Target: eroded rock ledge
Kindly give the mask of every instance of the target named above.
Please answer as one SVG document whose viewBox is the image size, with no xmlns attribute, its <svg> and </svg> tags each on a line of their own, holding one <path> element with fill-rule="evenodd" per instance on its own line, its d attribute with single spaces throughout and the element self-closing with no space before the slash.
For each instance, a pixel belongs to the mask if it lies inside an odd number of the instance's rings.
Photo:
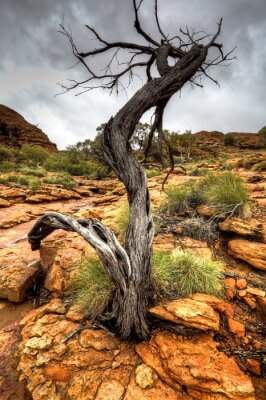
<svg viewBox="0 0 266 400">
<path fill-rule="evenodd" d="M 80 320 L 85 317 L 73 309 L 67 310 L 62 301 L 54 298 L 49 304 L 29 313 L 21 322 L 23 339 L 19 347 L 19 363 L 18 370 L 34 400 L 64 400 L 121 400 L 151 399 L 156 400 L 190 400 L 194 399 L 203 400 L 255 400 L 254 391 L 250 378 L 243 374 L 233 359 L 229 358 L 223 353 L 217 350 L 217 344 L 214 340 L 213 333 L 207 332 L 196 334 L 189 338 L 165 332 L 157 332 L 149 342 L 138 344 L 135 348 L 133 344 L 123 343 L 103 330 L 85 330 L 65 344 L 61 341 L 80 325 Z"/>
</svg>

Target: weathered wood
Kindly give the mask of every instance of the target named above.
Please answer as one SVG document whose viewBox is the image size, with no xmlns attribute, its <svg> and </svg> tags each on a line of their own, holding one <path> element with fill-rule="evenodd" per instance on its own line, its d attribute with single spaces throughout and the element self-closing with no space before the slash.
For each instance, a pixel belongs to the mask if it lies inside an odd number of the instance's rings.
<svg viewBox="0 0 266 400">
<path fill-rule="evenodd" d="M 79 52 L 69 31 L 61 24 L 61 31 L 69 40 L 74 55 L 90 76 L 81 83 L 73 80 L 70 87 L 61 86 L 66 91 L 80 87 L 86 91 L 96 88 L 94 81 L 100 81 L 100 87 L 112 90 L 117 89 L 121 77 L 129 74 L 131 79 L 135 68 L 145 67 L 147 78 L 146 83 L 105 126 L 103 133 L 102 149 L 104 157 L 108 165 L 125 185 L 130 209 L 130 219 L 125 240 L 125 247 L 121 246 L 112 232 L 99 221 L 93 219 L 77 221 L 58 213 L 48 213 L 38 221 L 29 234 L 29 239 L 34 250 L 38 248 L 42 239 L 48 235 L 55 229 L 63 229 L 77 232 L 95 248 L 108 274 L 115 284 L 116 288 L 109 317 L 116 320 L 122 339 L 134 335 L 146 340 L 150 330 L 147 315 L 147 307 L 150 293 L 153 289 L 151 276 L 152 246 L 154 227 L 146 175 L 140 163 L 133 157 L 130 141 L 136 126 L 143 114 L 152 107 L 156 107 L 155 120 L 150 137 L 150 142 L 156 128 L 159 135 L 158 141 L 161 148 L 163 139 L 167 144 L 167 138 L 163 137 L 162 121 L 164 109 L 171 97 L 189 81 L 198 84 L 194 81 L 196 73 L 208 75 L 205 69 L 229 59 L 230 52 L 224 55 L 221 49 L 222 45 L 215 42 L 220 33 L 222 20 L 219 22 L 217 31 L 210 40 L 209 35 L 205 36 L 210 41 L 204 45 L 201 39 L 195 39 L 196 32 L 181 31 L 187 40 L 186 42 L 178 36 L 168 39 L 161 29 L 157 13 L 157 0 L 155 0 L 155 12 L 157 27 L 162 37 L 161 43 L 155 40 L 142 29 L 138 14 L 142 1 L 133 0 L 136 30 L 149 45 L 120 42 L 110 43 L 102 38 L 94 29 L 86 25 L 100 43 L 100 47 L 86 52 Z M 119 72 L 100 75 L 94 72 L 88 64 L 86 59 L 116 49 L 107 67 L 107 71 L 111 70 L 111 65 L 119 49 L 127 49 L 133 53 L 124 69 Z M 215 47 L 221 54 L 212 61 L 205 61 L 210 47 Z M 151 68 L 155 64 L 160 77 L 154 79 L 151 74 Z M 135 62 L 135 57 L 141 55 L 148 56 L 148 60 Z M 171 42 L 176 38 L 180 42 L 178 47 Z M 168 62 L 170 56 L 175 64 L 171 67 Z"/>
</svg>

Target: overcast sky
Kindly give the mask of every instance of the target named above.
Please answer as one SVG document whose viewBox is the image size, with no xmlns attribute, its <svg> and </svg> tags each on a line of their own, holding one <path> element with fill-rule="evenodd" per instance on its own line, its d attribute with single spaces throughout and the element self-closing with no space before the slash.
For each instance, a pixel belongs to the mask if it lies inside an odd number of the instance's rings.
<svg viewBox="0 0 266 400">
<path fill-rule="evenodd" d="M 70 25 L 76 42 L 80 50 L 86 51 L 95 47 L 96 43 L 84 25 L 89 24 L 95 27 L 102 37 L 110 41 L 115 40 L 142 42 L 140 36 L 134 32 L 134 18 L 131 0 L 0 0 L 0 103 L 9 106 L 20 113 L 30 122 L 38 125 L 60 149 L 81 140 L 94 137 L 97 127 L 114 115 L 141 84 L 140 78 L 136 80 L 132 89 L 118 97 L 114 94 L 109 96 L 107 92 L 97 90 L 78 96 L 73 92 L 54 97 L 60 90 L 56 83 L 66 83 L 68 78 L 81 78 L 86 76 L 80 69 L 69 69 L 74 63 L 69 44 L 65 37 L 57 32 L 63 16 L 66 25 Z M 236 54 L 237 58 L 229 67 L 218 67 L 212 70 L 212 76 L 219 79 L 220 87 L 206 80 L 204 89 L 196 88 L 192 90 L 190 84 L 183 88 L 182 93 L 174 96 L 169 103 L 164 120 L 164 128 L 182 132 L 189 128 L 193 132 L 205 130 L 256 132 L 266 124 L 266 0 L 158 0 L 161 25 L 172 37 L 178 33 L 179 27 L 191 26 L 209 32 L 215 32 L 220 17 L 224 18 L 221 40 L 227 50 L 237 46 Z M 144 0 L 141 9 L 140 18 L 144 28 L 158 40 L 160 39 L 155 26 L 153 0 Z M 150 122 L 151 112 L 143 116 L 143 121 Z"/>
</svg>

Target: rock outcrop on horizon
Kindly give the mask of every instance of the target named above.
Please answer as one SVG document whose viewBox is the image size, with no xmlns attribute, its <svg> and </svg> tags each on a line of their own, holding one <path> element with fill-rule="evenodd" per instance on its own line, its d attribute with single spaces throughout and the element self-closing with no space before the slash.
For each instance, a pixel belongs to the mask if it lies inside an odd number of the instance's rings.
<svg viewBox="0 0 266 400">
<path fill-rule="evenodd" d="M 0 105 L 0 144 L 12 147 L 20 147 L 24 144 L 31 144 L 38 145 L 53 151 L 57 151 L 57 146 L 49 140 L 48 136 L 39 128 L 32 124 L 28 122 L 18 113 L 12 109 L 4 105 Z"/>
</svg>

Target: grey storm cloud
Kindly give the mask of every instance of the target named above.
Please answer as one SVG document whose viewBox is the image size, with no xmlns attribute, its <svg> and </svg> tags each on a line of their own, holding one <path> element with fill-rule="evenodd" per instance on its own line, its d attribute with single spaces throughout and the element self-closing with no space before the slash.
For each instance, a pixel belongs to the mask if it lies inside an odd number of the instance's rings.
<svg viewBox="0 0 266 400">
<path fill-rule="evenodd" d="M 69 77 L 78 79 L 86 77 L 85 71 L 78 69 L 69 69 L 75 62 L 68 42 L 65 37 L 58 32 L 62 17 L 66 26 L 70 25 L 76 44 L 80 50 L 93 49 L 97 44 L 84 24 L 90 24 L 108 41 L 117 40 L 142 42 L 142 38 L 134 31 L 134 14 L 131 0 L 36 0 L 0 0 L 0 32 L 1 36 L 0 49 L 0 102 L 16 110 L 32 123 L 39 125 L 60 148 L 95 135 L 96 127 L 113 116 L 141 84 L 141 80 L 137 78 L 133 88 L 117 97 L 99 89 L 76 97 L 73 92 L 58 96 L 54 95 L 61 91 L 57 83 L 66 83 Z M 204 81 L 204 89 L 193 88 L 189 85 L 171 99 L 164 120 L 165 128 L 181 132 L 190 129 L 194 132 L 203 129 L 210 130 L 256 132 L 266 123 L 265 107 L 266 103 L 265 78 L 266 70 L 266 0 L 189 0 L 158 0 L 159 14 L 162 27 L 171 37 L 178 33 L 179 27 L 188 26 L 211 33 L 215 32 L 219 18 L 224 17 L 221 38 L 226 51 L 236 46 L 235 54 L 237 58 L 227 67 L 218 67 L 212 70 L 212 76 L 220 82 L 220 88 L 211 81 Z M 141 7 L 141 21 L 146 30 L 157 39 L 160 39 L 154 17 L 154 0 L 144 0 Z M 106 58 L 99 58 L 94 65 L 98 68 L 103 68 Z M 143 120 L 150 122 L 152 112 L 143 115 Z"/>
</svg>

